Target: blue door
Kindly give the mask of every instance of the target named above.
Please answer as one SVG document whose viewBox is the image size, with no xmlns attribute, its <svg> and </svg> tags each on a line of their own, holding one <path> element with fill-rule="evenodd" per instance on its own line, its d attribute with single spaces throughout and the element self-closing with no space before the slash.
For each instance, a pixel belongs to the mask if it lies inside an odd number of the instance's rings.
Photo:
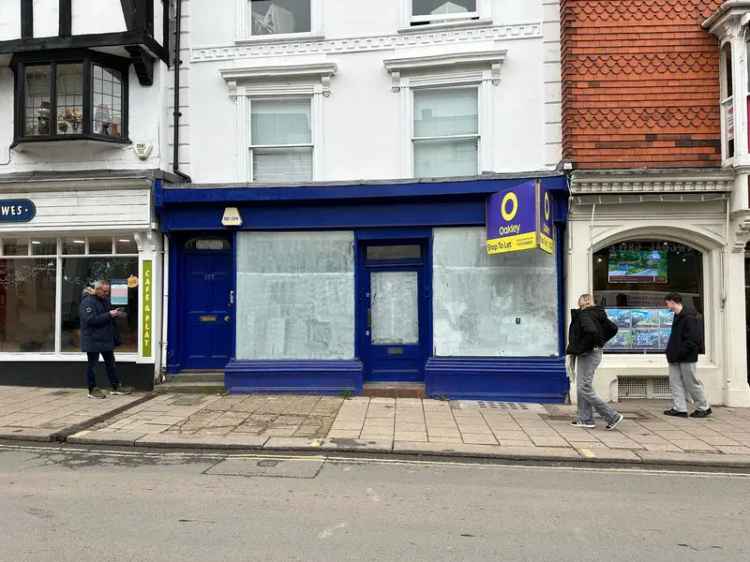
<svg viewBox="0 0 750 562">
<path fill-rule="evenodd" d="M 185 336 L 182 343 L 183 369 L 223 369 L 231 357 L 233 347 L 234 303 L 233 259 L 231 241 L 223 238 L 194 238 L 185 243 L 183 255 L 183 267 L 185 281 L 183 317 L 184 328 L 182 332 Z"/>
<path fill-rule="evenodd" d="M 424 367 L 431 349 L 431 290 L 425 264 L 426 242 L 417 241 L 406 243 L 362 243 L 360 250 L 360 274 L 362 278 L 359 303 L 360 313 L 365 319 L 361 324 L 361 358 L 364 364 L 366 381 L 389 381 L 420 382 L 424 380 Z"/>
</svg>

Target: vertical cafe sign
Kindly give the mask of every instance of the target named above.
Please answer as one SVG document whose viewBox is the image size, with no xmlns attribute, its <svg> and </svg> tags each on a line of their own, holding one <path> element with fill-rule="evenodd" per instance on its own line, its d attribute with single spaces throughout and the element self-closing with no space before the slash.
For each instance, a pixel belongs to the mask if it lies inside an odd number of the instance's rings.
<svg viewBox="0 0 750 562">
<path fill-rule="evenodd" d="M 142 290 L 142 346 L 142 357 L 151 357 L 152 353 L 152 264 L 152 260 L 143 260 Z"/>
<path fill-rule="evenodd" d="M 491 255 L 537 249 L 552 254 L 554 250 L 552 203 L 550 193 L 537 181 L 530 181 L 492 195 L 488 199 L 486 214 L 487 236 L 487 252 Z"/>
</svg>

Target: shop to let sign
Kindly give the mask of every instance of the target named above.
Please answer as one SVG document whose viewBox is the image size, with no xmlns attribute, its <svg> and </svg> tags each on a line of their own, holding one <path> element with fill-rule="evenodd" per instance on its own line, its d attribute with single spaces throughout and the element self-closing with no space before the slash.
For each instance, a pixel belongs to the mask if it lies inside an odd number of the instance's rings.
<svg viewBox="0 0 750 562">
<path fill-rule="evenodd" d="M 142 288 L 142 357 L 150 357 L 152 354 L 152 260 L 143 260 Z"/>
<path fill-rule="evenodd" d="M 33 202 L 27 199 L 14 199 L 4 200 L 0 199 L 0 223 L 6 222 L 17 223 L 30 222 L 36 215 L 36 208 Z"/>
<path fill-rule="evenodd" d="M 539 249 L 551 254 L 554 248 L 552 206 L 551 196 L 538 181 L 530 181 L 513 188 L 491 195 L 487 205 L 487 251 L 489 255 Z"/>
</svg>

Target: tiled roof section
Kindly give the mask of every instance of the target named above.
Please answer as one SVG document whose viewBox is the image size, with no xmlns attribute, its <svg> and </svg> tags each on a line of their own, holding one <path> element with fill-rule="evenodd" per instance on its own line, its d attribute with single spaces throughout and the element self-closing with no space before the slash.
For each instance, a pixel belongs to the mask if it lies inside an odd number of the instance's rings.
<svg viewBox="0 0 750 562">
<path fill-rule="evenodd" d="M 721 0 L 561 0 L 563 84 L 563 150 L 565 158 L 574 161 L 577 169 L 693 167 L 715 167 L 721 161 L 719 95 L 719 51 L 716 39 L 701 28 L 701 23 L 721 5 Z"/>
</svg>

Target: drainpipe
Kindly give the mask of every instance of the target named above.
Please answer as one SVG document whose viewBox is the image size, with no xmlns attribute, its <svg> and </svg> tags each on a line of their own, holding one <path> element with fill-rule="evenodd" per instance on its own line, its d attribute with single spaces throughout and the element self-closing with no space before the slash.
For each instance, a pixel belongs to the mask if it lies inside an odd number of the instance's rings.
<svg viewBox="0 0 750 562">
<path fill-rule="evenodd" d="M 174 86 L 173 134 L 173 172 L 187 182 L 191 184 L 192 178 L 179 170 L 179 123 L 181 115 L 180 109 L 180 70 L 182 62 L 180 55 L 181 45 L 181 26 L 182 0 L 176 0 L 175 29 L 175 36 L 174 47 L 175 51 Z"/>
</svg>

